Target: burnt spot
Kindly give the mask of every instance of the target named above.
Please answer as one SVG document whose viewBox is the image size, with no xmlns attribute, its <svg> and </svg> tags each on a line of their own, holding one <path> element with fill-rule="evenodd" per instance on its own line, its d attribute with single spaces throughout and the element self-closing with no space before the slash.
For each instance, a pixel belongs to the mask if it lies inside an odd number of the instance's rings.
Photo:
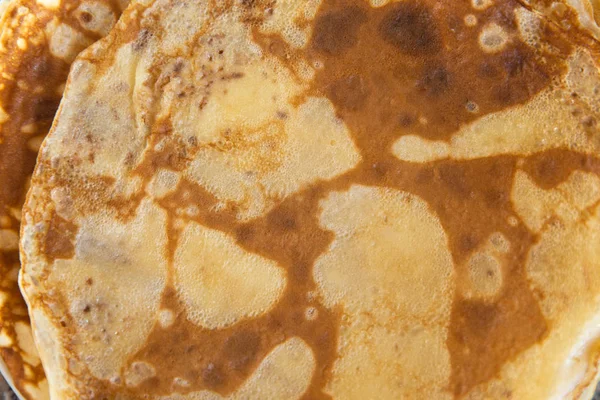
<svg viewBox="0 0 600 400">
<path fill-rule="evenodd" d="M 322 62 L 322 68 L 318 68 L 313 89 L 315 95 L 326 95 L 335 106 L 338 117 L 348 124 L 355 140 L 360 141 L 363 155 L 373 152 L 373 157 L 377 158 L 377 149 L 388 148 L 402 130 L 433 140 L 447 140 L 462 126 L 486 115 L 526 101 L 549 84 L 552 76 L 562 72 L 564 59 L 549 54 L 544 62 L 528 45 L 513 40 L 502 53 L 491 55 L 482 53 L 477 34 L 464 35 L 450 30 L 445 14 L 455 15 L 462 6 L 439 3 L 434 10 L 423 2 L 398 2 L 377 8 L 364 8 L 360 1 L 347 1 L 344 9 L 336 2 L 323 4 L 316 25 L 306 57 Z M 339 16 L 359 8 L 362 22 L 356 38 L 346 39 L 328 20 L 347 20 Z M 266 50 L 274 41 L 282 45 L 281 54 L 294 54 L 295 50 L 269 35 L 263 42 Z M 404 120 L 398 122 L 398 113 L 415 116 L 415 121 Z M 557 48 L 565 48 L 559 36 L 553 36 Z M 323 37 L 333 35 L 338 35 L 328 43 Z M 514 9 L 508 3 L 505 8 Z M 340 39 L 339 45 L 331 45 Z M 481 24 L 486 21 L 482 15 Z"/>
<path fill-rule="evenodd" d="M 90 23 L 93 19 L 93 17 L 91 13 L 84 11 L 80 13 L 80 18 L 82 22 L 87 24 Z"/>
<path fill-rule="evenodd" d="M 366 20 L 366 15 L 359 7 L 350 7 L 340 11 L 332 12 L 324 15 L 317 19 L 315 23 L 313 37 L 313 46 L 316 51 L 332 55 L 339 54 L 344 52 L 355 45 L 358 39 L 358 29 Z"/>
<path fill-rule="evenodd" d="M 533 58 L 528 54 L 521 44 L 514 47 L 503 52 L 496 61 L 496 67 L 497 75 L 493 77 L 500 80 L 495 84 L 494 91 L 494 100 L 501 105 L 508 105 L 520 103 L 530 98 L 538 92 L 543 85 L 550 81 L 550 76 L 545 68 L 535 62 Z"/>
<path fill-rule="evenodd" d="M 447 91 L 450 85 L 450 73 L 442 66 L 435 66 L 426 68 L 421 79 L 417 81 L 416 85 L 417 89 L 426 94 L 432 96 L 437 96 Z"/>
<path fill-rule="evenodd" d="M 194 136 L 189 136 L 187 140 L 189 145 L 193 147 L 199 146 L 198 145 L 198 139 Z"/>
<path fill-rule="evenodd" d="M 69 259 L 73 257 L 75 252 L 74 244 L 78 228 L 75 224 L 62 218 L 56 214 L 54 214 L 50 221 L 49 227 L 44 242 L 44 253 L 50 263 L 57 259 Z"/>
<path fill-rule="evenodd" d="M 427 8 L 419 4 L 412 2 L 403 2 L 395 4 L 388 12 L 386 16 L 380 24 L 379 32 L 383 39 L 388 43 L 396 47 L 404 53 L 415 56 L 431 54 L 440 48 L 440 37 L 435 28 L 435 22 Z"/>
<path fill-rule="evenodd" d="M 222 76 L 221 76 L 220 80 L 225 81 L 231 80 L 240 79 L 244 77 L 244 74 L 240 72 L 233 72 L 235 73 L 226 74 Z"/>
<path fill-rule="evenodd" d="M 91 311 L 91 307 L 89 304 L 87 305 L 83 308 L 83 313 L 89 313 Z"/>
<path fill-rule="evenodd" d="M 138 51 L 142 49 L 147 45 L 149 41 L 152 36 L 152 34 L 149 30 L 145 29 L 142 29 L 138 34 L 138 35 L 133 44 L 133 49 L 134 51 Z"/>
<path fill-rule="evenodd" d="M 501 104 L 505 104 L 507 105 L 513 102 L 517 97 L 514 88 L 508 82 L 504 82 L 495 88 L 495 92 L 493 96 L 493 100 Z"/>
<path fill-rule="evenodd" d="M 173 67 L 173 71 L 176 76 L 178 74 L 183 70 L 184 64 L 183 60 L 180 59 L 176 61 Z"/>
</svg>

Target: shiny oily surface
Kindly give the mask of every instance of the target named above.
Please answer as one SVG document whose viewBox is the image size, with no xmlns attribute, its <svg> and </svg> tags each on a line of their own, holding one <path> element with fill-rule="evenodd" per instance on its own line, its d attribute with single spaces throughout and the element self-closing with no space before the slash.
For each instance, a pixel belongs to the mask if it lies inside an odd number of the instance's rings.
<svg viewBox="0 0 600 400">
<path fill-rule="evenodd" d="M 593 384 L 599 354 L 600 248 L 600 131 L 599 44 L 570 7 L 568 30 L 539 10 L 516 1 L 341 0 L 285 1 L 134 1 L 108 37 L 84 52 L 75 63 L 54 127 L 43 145 L 24 212 L 21 285 L 30 306 L 35 335 L 54 399 L 125 399 L 370 398 L 502 399 L 577 398 Z"/>
<path fill-rule="evenodd" d="M 39 147 L 50 127 L 61 98 L 70 65 L 78 53 L 90 44 L 108 33 L 125 6 L 125 2 L 116 0 L 49 0 L 43 1 L 16 0 L 3 3 L 4 10 L 0 22 L 0 354 L 1 370 L 25 399 L 41 399 L 48 398 L 47 382 L 34 343 L 26 306 L 19 290 L 17 279 L 20 267 L 18 245 L 21 211 Z"/>
</svg>

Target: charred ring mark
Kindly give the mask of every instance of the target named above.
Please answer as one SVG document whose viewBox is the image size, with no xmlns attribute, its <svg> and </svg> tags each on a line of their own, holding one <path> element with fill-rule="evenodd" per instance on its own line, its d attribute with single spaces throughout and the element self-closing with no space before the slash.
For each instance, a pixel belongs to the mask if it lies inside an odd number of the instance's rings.
<svg viewBox="0 0 600 400">
<path fill-rule="evenodd" d="M 93 18 L 92 14 L 88 12 L 84 11 L 80 13 L 80 18 L 84 24 L 85 23 L 88 24 L 88 23 L 92 22 Z"/>
<path fill-rule="evenodd" d="M 423 6 L 417 4 L 406 2 L 402 2 L 393 6 L 380 24 L 379 28 L 379 32 L 382 38 L 388 43 L 398 48 L 404 53 L 415 56 L 431 54 L 441 48 L 440 36 L 438 34 L 435 27 L 435 22 L 429 10 Z"/>
</svg>

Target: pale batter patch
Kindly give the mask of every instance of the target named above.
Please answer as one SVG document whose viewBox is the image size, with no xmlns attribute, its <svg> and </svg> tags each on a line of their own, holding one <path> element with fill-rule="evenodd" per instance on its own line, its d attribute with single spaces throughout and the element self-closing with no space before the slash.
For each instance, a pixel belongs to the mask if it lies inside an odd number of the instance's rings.
<svg viewBox="0 0 600 400">
<path fill-rule="evenodd" d="M 235 142 L 243 139 L 234 130 L 231 135 L 231 146 L 219 151 L 211 147 L 200 151 L 201 155 L 194 160 L 189 171 L 191 178 L 204 186 L 223 200 L 232 200 L 240 205 L 240 218 L 247 219 L 263 215 L 273 206 L 275 200 L 284 198 L 306 185 L 321 179 L 330 179 L 350 169 L 357 164 L 360 158 L 344 124 L 336 118 L 330 102 L 325 99 L 309 98 L 305 103 L 290 111 L 283 123 L 274 122 L 255 132 L 260 141 L 254 142 L 252 132 L 247 132 L 242 142 Z"/>
<path fill-rule="evenodd" d="M 259 316 L 271 307 L 280 297 L 285 286 L 285 276 L 282 270 L 272 261 L 247 252 L 235 244 L 234 240 L 221 232 L 205 228 L 195 223 L 189 223 L 181 236 L 174 263 L 176 272 L 176 286 L 188 310 L 188 318 L 198 325 L 212 329 L 230 326 L 245 318 Z"/>
<path fill-rule="evenodd" d="M 154 323 L 158 314 L 160 295 L 166 282 L 166 263 L 163 254 L 166 249 L 165 213 L 149 201 L 143 201 L 138 210 L 136 218 L 125 224 L 115 221 L 110 226 L 99 222 L 100 216 L 90 216 L 82 221 L 75 245 L 75 258 L 68 260 L 55 260 L 55 271 L 47 278 L 48 282 L 68 288 L 70 313 L 79 332 L 74 349 L 93 375 L 101 379 L 106 379 L 120 375 L 121 367 L 137 346 L 141 346 Z M 153 240 L 147 241 L 141 232 L 153 232 Z M 106 232 L 112 232 L 107 237 Z"/>
<path fill-rule="evenodd" d="M 335 239 L 327 251 L 316 262 L 314 276 L 325 303 L 328 307 L 342 306 L 346 317 L 341 329 L 338 347 L 340 355 L 335 364 L 328 392 L 335 397 L 362 399 L 376 392 L 385 398 L 397 398 L 417 393 L 435 393 L 435 398 L 452 398 L 444 389 L 450 374 L 449 354 L 445 345 L 447 327 L 454 286 L 453 264 L 444 232 L 436 216 L 428 211 L 426 203 L 417 197 L 395 190 L 353 186 L 348 192 L 333 192 L 322 204 L 321 225 L 335 233 Z"/>
<path fill-rule="evenodd" d="M 487 25 L 482 29 L 479 38 L 479 42 L 483 51 L 489 53 L 495 53 L 503 50 L 507 44 L 509 39 L 505 30 L 500 26 L 494 23 Z"/>
</svg>

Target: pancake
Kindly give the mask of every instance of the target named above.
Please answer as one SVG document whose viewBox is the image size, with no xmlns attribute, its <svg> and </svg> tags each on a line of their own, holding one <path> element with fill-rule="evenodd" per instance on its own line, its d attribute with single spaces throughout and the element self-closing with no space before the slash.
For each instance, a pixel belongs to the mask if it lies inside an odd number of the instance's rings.
<svg viewBox="0 0 600 400">
<path fill-rule="evenodd" d="M 17 280 L 19 268 L 18 237 L 22 206 L 40 144 L 50 127 L 61 98 L 70 65 L 76 54 L 94 41 L 107 34 L 125 5 L 125 1 L 111 0 L 76 1 L 66 0 L 16 0 L 1 3 L 6 8 L 0 22 L 0 283 L 0 369 L 25 399 L 48 399 L 47 384 L 33 340 L 26 306 L 19 290 Z"/>
<path fill-rule="evenodd" d="M 578 398 L 593 385 L 600 354 L 600 97 L 599 44 L 572 8 L 569 30 L 539 10 L 516 1 L 413 0 L 233 1 L 140 0 L 132 3 L 107 38 L 84 51 L 75 62 L 53 128 L 43 144 L 23 213 L 21 287 L 28 303 L 35 335 L 53 399 L 483 399 Z"/>
</svg>

